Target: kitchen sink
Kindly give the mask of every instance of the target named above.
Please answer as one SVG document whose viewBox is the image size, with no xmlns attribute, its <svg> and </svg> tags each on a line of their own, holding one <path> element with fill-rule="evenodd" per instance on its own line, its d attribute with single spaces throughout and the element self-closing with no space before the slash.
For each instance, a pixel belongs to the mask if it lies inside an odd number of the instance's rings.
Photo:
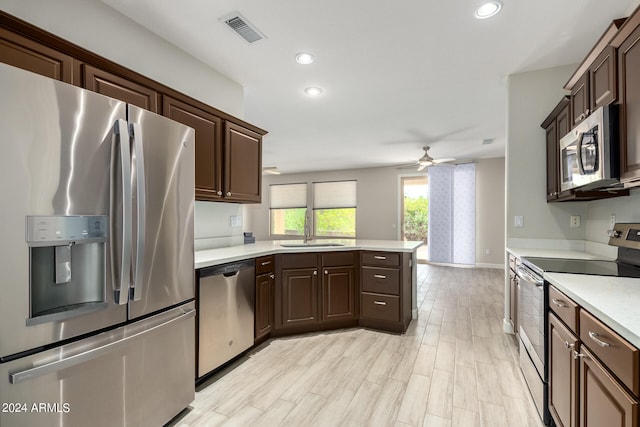
<svg viewBox="0 0 640 427">
<path fill-rule="evenodd" d="M 279 246 L 286 247 L 337 247 L 344 246 L 344 244 L 340 243 L 319 243 L 316 242 L 312 243 L 290 243 L 282 244 Z"/>
</svg>

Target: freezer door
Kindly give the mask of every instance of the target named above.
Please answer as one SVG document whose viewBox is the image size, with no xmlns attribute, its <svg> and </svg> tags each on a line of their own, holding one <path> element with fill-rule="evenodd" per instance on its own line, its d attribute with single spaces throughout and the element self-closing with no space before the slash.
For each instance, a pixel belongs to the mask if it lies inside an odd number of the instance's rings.
<svg viewBox="0 0 640 427">
<path fill-rule="evenodd" d="M 195 305 L 191 303 L 143 320 L 78 342 L 0 365 L 0 423 L 2 427 L 88 426 L 105 427 L 120 426 L 153 427 L 164 425 L 192 402 L 195 395 L 193 375 L 195 347 L 194 327 Z"/>
<path fill-rule="evenodd" d="M 126 321 L 126 307 L 114 304 L 114 290 L 111 279 L 111 246 L 109 242 L 95 250 L 71 250 L 71 268 L 86 255 L 104 251 L 106 260 L 99 271 L 86 271 L 84 277 L 106 276 L 101 292 L 95 291 L 93 295 L 107 303 L 95 305 L 104 308 L 67 319 L 60 319 L 27 326 L 30 315 L 30 248 L 26 238 L 27 216 L 67 216 L 76 215 L 107 216 L 111 221 L 118 218 L 110 216 L 110 206 L 112 149 L 118 142 L 113 132 L 114 124 L 120 119 L 126 119 L 126 104 L 79 88 L 0 63 L 0 128 L 2 151 L 0 157 L 2 213 L 0 224 L 0 287 L 2 294 L 0 301 L 0 358 Z M 52 272 L 49 287 L 58 291 L 63 287 L 82 287 L 73 274 L 70 283 L 56 283 L 56 275 Z M 56 250 L 51 245 L 49 251 L 40 249 L 33 259 L 54 262 Z M 109 228 L 119 225 L 108 223 Z"/>
<path fill-rule="evenodd" d="M 195 187 L 194 178 L 195 146 L 193 129 L 148 111 L 128 105 L 128 117 L 131 132 L 133 189 L 133 240 L 132 249 L 134 257 L 132 272 L 132 298 L 129 304 L 129 318 L 134 319 L 194 298 L 194 197 Z"/>
</svg>

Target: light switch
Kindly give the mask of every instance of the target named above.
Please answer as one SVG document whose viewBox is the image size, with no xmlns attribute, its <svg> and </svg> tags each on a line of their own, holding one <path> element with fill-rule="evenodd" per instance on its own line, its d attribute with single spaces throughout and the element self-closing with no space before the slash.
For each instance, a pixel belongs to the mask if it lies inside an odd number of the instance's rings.
<svg viewBox="0 0 640 427">
<path fill-rule="evenodd" d="M 517 227 L 524 227 L 524 217 L 520 215 L 516 215 L 515 217 L 514 215 L 514 226 Z"/>
</svg>

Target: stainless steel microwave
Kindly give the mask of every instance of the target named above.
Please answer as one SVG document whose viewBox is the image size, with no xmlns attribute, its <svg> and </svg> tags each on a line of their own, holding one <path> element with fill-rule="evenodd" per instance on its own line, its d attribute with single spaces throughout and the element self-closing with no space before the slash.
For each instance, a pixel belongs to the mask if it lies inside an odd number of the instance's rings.
<svg viewBox="0 0 640 427">
<path fill-rule="evenodd" d="M 619 184 L 619 162 L 618 109 L 615 104 L 598 108 L 560 140 L 559 148 L 560 170 L 560 191 L 573 189 L 590 190 L 610 187 Z"/>
</svg>

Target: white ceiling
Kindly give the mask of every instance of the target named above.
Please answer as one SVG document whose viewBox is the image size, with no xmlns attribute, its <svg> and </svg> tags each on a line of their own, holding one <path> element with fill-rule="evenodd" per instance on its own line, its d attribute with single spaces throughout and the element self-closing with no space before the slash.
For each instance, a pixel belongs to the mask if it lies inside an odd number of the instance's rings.
<svg viewBox="0 0 640 427">
<path fill-rule="evenodd" d="M 102 1 L 243 86 L 245 91 L 245 120 L 270 131 L 264 141 L 263 166 L 277 166 L 283 173 L 382 166 L 412 162 L 423 155 L 422 147 L 430 144 L 432 157 L 454 157 L 461 160 L 504 156 L 508 74 L 580 62 L 613 19 L 628 15 L 640 0 L 504 0 L 503 12 L 489 20 L 475 20 L 473 11 L 483 0 L 411 0 L 393 1 L 371 0 L 103 0 Z M 236 10 L 268 37 L 264 40 L 249 45 L 218 19 Z M 296 52 L 307 51 L 317 56 L 315 64 L 303 66 L 294 61 Z M 322 86 L 324 95 L 310 99 L 302 90 L 312 85 Z M 486 138 L 496 139 L 492 145 L 480 144 Z"/>
</svg>

